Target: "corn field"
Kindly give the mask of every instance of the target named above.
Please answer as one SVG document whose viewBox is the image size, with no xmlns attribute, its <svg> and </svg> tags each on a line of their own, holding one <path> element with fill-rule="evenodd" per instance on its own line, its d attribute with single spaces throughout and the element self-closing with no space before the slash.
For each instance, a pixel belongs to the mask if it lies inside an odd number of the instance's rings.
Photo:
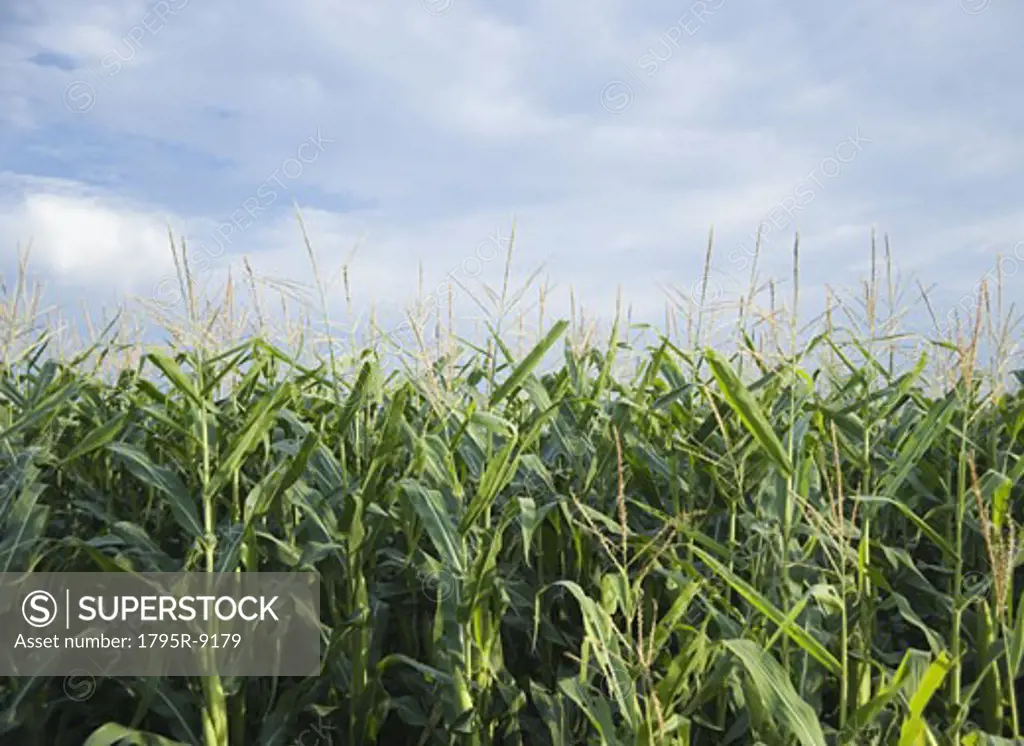
<svg viewBox="0 0 1024 746">
<path fill-rule="evenodd" d="M 153 346 L 111 377 L 100 365 L 110 346 L 54 357 L 46 333 L 7 350 L 0 369 L 0 569 L 9 572 L 317 571 L 321 578 L 321 675 L 315 678 L 13 679 L 0 680 L 0 743 L 25 746 L 197 745 L 206 746 L 481 746 L 829 744 L 1024 744 L 1024 611 L 1018 574 L 1024 444 L 1024 371 L 985 369 L 981 351 L 985 325 L 980 311 L 957 340 L 924 346 L 897 366 L 892 336 L 867 327 L 852 331 L 833 321 L 814 334 L 777 334 L 742 325 L 734 349 L 682 345 L 666 331 L 640 346 L 621 314 L 600 343 L 579 344 L 576 320 L 545 325 L 521 352 L 494 332 L 483 346 L 447 346 L 414 369 L 386 365 L 374 347 L 311 362 L 257 334 L 233 344 Z"/>
</svg>

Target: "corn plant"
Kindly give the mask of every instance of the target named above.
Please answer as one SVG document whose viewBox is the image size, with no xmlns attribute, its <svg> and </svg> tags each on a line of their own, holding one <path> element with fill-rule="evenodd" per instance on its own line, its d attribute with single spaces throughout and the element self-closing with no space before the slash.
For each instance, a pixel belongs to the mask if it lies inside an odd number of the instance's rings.
<svg viewBox="0 0 1024 746">
<path fill-rule="evenodd" d="M 1019 581 L 1024 399 L 980 364 L 981 320 L 959 340 L 930 344 L 899 364 L 891 331 L 874 328 L 876 287 L 866 290 L 868 329 L 829 323 L 781 343 L 775 326 L 740 323 L 735 350 L 688 347 L 669 329 L 639 345 L 632 339 L 637 327 L 617 316 L 605 344 L 582 341 L 576 318 L 538 329 L 531 348 L 515 353 L 496 328 L 485 346 L 452 338 L 414 369 L 391 364 L 378 344 L 327 355 L 303 355 L 260 334 L 223 346 L 175 341 L 147 349 L 111 374 L 103 364 L 121 349 L 108 340 L 70 357 L 53 354 L 51 334 L 10 336 L 0 372 L 0 560 L 8 572 L 317 571 L 321 579 L 321 672 L 313 678 L 111 678 L 92 682 L 91 697 L 68 691 L 68 682 L 38 677 L 0 681 L 0 739 L 27 746 L 376 744 L 458 746 L 600 744 L 604 746 L 748 744 L 1010 744 L 1024 740 L 1019 698 L 1024 648 L 1024 614 Z"/>
</svg>

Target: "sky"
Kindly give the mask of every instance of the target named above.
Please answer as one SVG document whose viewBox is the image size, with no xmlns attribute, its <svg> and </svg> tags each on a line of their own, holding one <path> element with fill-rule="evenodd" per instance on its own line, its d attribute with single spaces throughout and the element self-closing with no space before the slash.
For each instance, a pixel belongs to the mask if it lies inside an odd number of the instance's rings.
<svg viewBox="0 0 1024 746">
<path fill-rule="evenodd" d="M 308 282 L 312 274 L 295 208 L 301 212 L 333 305 L 343 300 L 340 268 L 348 261 L 354 312 L 400 313 L 416 297 L 421 265 L 425 293 L 446 294 L 451 276 L 469 288 L 501 285 L 511 229 L 515 223 L 514 282 L 525 281 L 536 269 L 550 288 L 551 313 L 567 312 L 570 288 L 578 304 L 601 316 L 612 315 L 619 290 L 637 318 L 661 319 L 668 296 L 698 299 L 709 230 L 714 229 L 713 268 L 704 301 L 721 301 L 746 292 L 755 233 L 762 231 L 761 277 L 789 282 L 794 236 L 799 231 L 801 297 L 813 308 L 827 285 L 853 286 L 869 271 L 871 230 L 887 235 L 912 314 L 922 313 L 915 282 L 929 288 L 939 317 L 975 304 L 978 279 L 993 272 L 1000 254 L 1011 301 L 1024 266 L 1022 79 L 1024 6 L 1004 0 L 864 0 L 852 5 L 600 0 L 544 2 L 269 0 L 5 0 L 0 6 L 0 273 L 11 278 L 21 249 L 31 242 L 31 269 L 62 308 L 148 298 L 169 308 L 181 305 L 167 235 L 185 236 L 196 276 L 213 290 L 241 272 L 243 256 L 260 277 Z M 458 298 L 459 314 L 477 313 L 466 296 Z"/>
</svg>

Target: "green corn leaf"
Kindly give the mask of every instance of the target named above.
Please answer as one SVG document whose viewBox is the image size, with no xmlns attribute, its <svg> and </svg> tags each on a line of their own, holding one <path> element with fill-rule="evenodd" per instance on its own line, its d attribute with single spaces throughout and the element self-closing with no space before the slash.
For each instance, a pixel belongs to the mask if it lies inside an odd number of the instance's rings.
<svg viewBox="0 0 1024 746">
<path fill-rule="evenodd" d="M 770 714 L 780 727 L 797 739 L 804 746 L 825 746 L 826 742 L 815 712 L 807 702 L 800 698 L 781 665 L 772 656 L 751 640 L 727 640 L 722 643 L 742 664 L 751 684 L 749 691 L 755 695 L 762 711 Z"/>
<path fill-rule="evenodd" d="M 108 723 L 96 729 L 86 740 L 82 746 L 188 746 L 187 744 L 154 734 L 141 731 L 113 723 Z"/>
<path fill-rule="evenodd" d="M 489 406 L 493 407 L 511 395 L 543 359 L 545 354 L 551 349 L 568 326 L 568 322 L 562 320 L 554 324 L 545 336 L 524 359 L 508 378 L 495 390 L 491 397 Z"/>
<path fill-rule="evenodd" d="M 947 652 L 943 651 L 931 662 L 916 689 L 911 696 L 908 707 L 909 713 L 901 728 L 899 746 L 918 746 L 928 727 L 924 717 L 924 710 L 945 679 L 952 665 L 952 660 Z"/>
<path fill-rule="evenodd" d="M 136 447 L 125 443 L 110 443 L 105 447 L 117 456 L 132 475 L 136 477 L 142 485 L 152 487 L 160 491 L 168 500 L 167 504 L 178 525 L 193 539 L 200 539 L 204 534 L 198 516 L 198 498 L 191 495 L 185 485 L 172 469 L 154 464 L 147 453 Z"/>
<path fill-rule="evenodd" d="M 714 376 L 729 405 L 736 413 L 749 431 L 764 450 L 786 476 L 790 475 L 793 470 L 788 454 L 750 390 L 745 386 L 727 361 L 711 349 L 706 354 Z"/>
</svg>

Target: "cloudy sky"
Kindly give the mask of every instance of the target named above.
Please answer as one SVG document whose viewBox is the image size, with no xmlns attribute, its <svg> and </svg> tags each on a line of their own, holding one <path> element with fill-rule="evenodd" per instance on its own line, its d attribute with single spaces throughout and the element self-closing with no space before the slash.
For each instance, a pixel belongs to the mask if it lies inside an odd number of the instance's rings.
<svg viewBox="0 0 1024 746">
<path fill-rule="evenodd" d="M 661 317 L 667 285 L 686 292 L 698 285 L 709 228 L 715 231 L 713 295 L 745 291 L 754 234 L 760 224 L 765 237 L 764 274 L 786 279 L 794 232 L 801 235 L 801 277 L 807 298 L 820 297 L 824 283 L 853 284 L 868 270 L 871 229 L 888 234 L 903 281 L 932 285 L 940 314 L 969 294 L 1000 253 L 1024 259 L 1021 87 L 1023 6 L 1003 0 L 916 0 L 780 7 L 723 0 L 630 3 L 623 0 L 487 3 L 470 0 L 289 0 L 4 0 L 0 5 L 0 270 L 9 277 L 20 245 L 33 242 L 32 269 L 61 304 L 135 297 L 175 301 L 166 225 L 189 240 L 202 281 L 213 287 L 246 256 L 259 275 L 308 281 L 308 261 L 292 205 L 299 203 L 325 275 L 331 278 L 356 248 L 350 272 L 356 303 L 395 309 L 415 297 L 420 260 L 428 293 L 451 273 L 465 282 L 501 283 L 503 251 L 515 218 L 517 277 L 538 269 L 564 301 L 570 287 L 594 313 L 611 313 L 619 286 L 638 316 Z M 1015 260 L 1003 264 L 1008 276 L 1019 271 Z"/>
</svg>

